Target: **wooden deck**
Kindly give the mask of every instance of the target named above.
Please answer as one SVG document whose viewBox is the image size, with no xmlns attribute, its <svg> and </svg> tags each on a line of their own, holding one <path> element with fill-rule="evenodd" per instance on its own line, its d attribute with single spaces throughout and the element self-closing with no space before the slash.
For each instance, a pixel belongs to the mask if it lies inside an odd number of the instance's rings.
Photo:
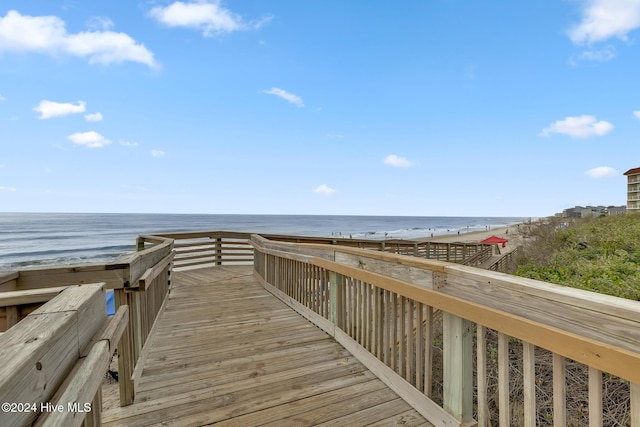
<svg viewBox="0 0 640 427">
<path fill-rule="evenodd" d="M 376 425 L 431 426 L 429 423 L 330 337 L 270 294 L 253 278 L 251 266 L 220 267 L 179 272 L 172 275 L 172 287 L 165 311 L 161 316 L 137 391 L 136 402 L 130 406 L 108 410 L 103 415 L 103 426 L 177 425 L 256 426 L 353 426 Z"/>
</svg>

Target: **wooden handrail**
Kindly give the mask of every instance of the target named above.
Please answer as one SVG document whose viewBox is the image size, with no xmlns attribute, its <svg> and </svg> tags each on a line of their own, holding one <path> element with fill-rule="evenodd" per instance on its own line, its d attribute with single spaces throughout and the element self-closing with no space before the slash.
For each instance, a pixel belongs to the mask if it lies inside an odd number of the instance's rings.
<svg viewBox="0 0 640 427">
<path fill-rule="evenodd" d="M 146 354 L 145 347 L 169 291 L 169 277 L 174 255 L 172 238 L 153 236 L 141 236 L 138 240 L 138 252 L 123 256 L 111 263 L 56 266 L 43 268 L 27 268 L 2 276 L 4 283 L 0 289 L 0 322 L 5 319 L 4 323 L 5 329 L 11 328 L 39 305 L 51 299 L 66 287 L 74 285 L 84 285 L 94 282 L 103 282 L 108 289 L 113 289 L 116 308 L 126 306 L 130 307 L 131 313 L 126 322 L 127 326 L 118 348 L 118 368 L 121 405 L 129 405 L 134 401 L 136 380 L 134 373 L 139 373 Z M 144 245 L 145 240 L 153 245 L 148 247 Z"/>
<path fill-rule="evenodd" d="M 63 383 L 70 369 L 79 360 L 80 354 L 96 333 L 106 318 L 105 299 L 105 284 L 88 284 L 84 286 L 70 287 L 28 316 L 16 326 L 0 336 L 0 401 L 19 404 L 29 403 L 37 407 L 37 411 L 0 411 L 0 425 L 24 425 L 33 421 L 40 411 L 40 405 L 50 402 L 55 393 Z M 105 372 L 97 372 L 95 373 L 100 379 Z"/>
<path fill-rule="evenodd" d="M 56 287 L 40 289 L 34 289 L 15 291 L 0 292 L 0 307 L 16 306 L 46 302 L 50 300 L 68 287 L 66 286 L 59 286 L 61 287 Z"/>
<path fill-rule="evenodd" d="M 109 367 L 110 362 L 127 324 L 129 311 L 127 305 L 119 308 L 114 317 L 106 320 L 82 353 L 80 358 L 65 381 L 52 398 L 50 403 L 51 407 L 64 408 L 64 411 L 53 411 L 43 412 L 34 423 L 33 427 L 48 426 L 81 426 L 85 418 L 85 412 L 89 412 L 86 416 L 91 418 L 95 425 L 100 425 L 101 409 L 101 400 L 99 396 L 102 380 Z"/>
</svg>

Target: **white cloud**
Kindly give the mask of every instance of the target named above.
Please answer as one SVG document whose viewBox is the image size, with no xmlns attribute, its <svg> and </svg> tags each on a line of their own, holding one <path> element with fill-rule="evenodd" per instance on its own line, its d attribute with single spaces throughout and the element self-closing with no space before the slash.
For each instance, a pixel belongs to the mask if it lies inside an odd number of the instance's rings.
<svg viewBox="0 0 640 427">
<path fill-rule="evenodd" d="M 39 119 L 48 119 L 53 117 L 85 112 L 86 108 L 86 104 L 84 101 L 80 101 L 75 105 L 71 103 L 61 103 L 45 100 L 43 100 L 32 110 L 40 113 Z"/>
<path fill-rule="evenodd" d="M 578 57 L 578 59 L 583 60 L 595 61 L 602 62 L 607 62 L 615 57 L 615 48 L 612 46 L 607 46 L 606 48 L 598 50 L 588 50 L 581 53 Z"/>
<path fill-rule="evenodd" d="M 86 114 L 84 117 L 86 121 L 94 122 L 101 121 L 103 120 L 103 116 L 101 113 L 97 112 L 97 113 Z"/>
<path fill-rule="evenodd" d="M 269 90 L 264 90 L 263 93 L 277 96 L 301 108 L 304 107 L 303 100 L 298 96 L 294 94 L 288 92 L 282 89 L 273 87 Z"/>
<path fill-rule="evenodd" d="M 157 158 L 162 157 L 166 155 L 166 153 L 165 151 L 153 149 L 152 151 L 151 149 L 151 154 L 152 156 Z"/>
<path fill-rule="evenodd" d="M 101 148 L 112 143 L 110 141 L 100 134 L 94 131 L 90 131 L 88 132 L 80 132 L 69 135 L 67 138 L 74 143 L 78 145 L 84 145 L 90 148 Z"/>
<path fill-rule="evenodd" d="M 0 103 L 2 101 L 6 101 L 6 98 L 1 95 L 0 96 Z"/>
<path fill-rule="evenodd" d="M 583 8 L 581 22 L 568 31 L 568 35 L 573 42 L 577 44 L 599 42 L 613 37 L 617 37 L 623 40 L 627 40 L 627 34 L 640 26 L 640 0 L 582 0 Z"/>
<path fill-rule="evenodd" d="M 594 178 L 599 178 L 614 177 L 618 175 L 618 172 L 614 169 L 610 167 L 604 166 L 599 167 L 593 168 L 587 171 L 586 170 L 586 174 Z"/>
<path fill-rule="evenodd" d="M 1 169 L 5 168 L 5 164 L 0 164 L 0 169 Z"/>
<path fill-rule="evenodd" d="M 567 117 L 563 120 L 556 121 L 546 128 L 541 131 L 540 136 L 548 137 L 553 133 L 564 134 L 576 138 L 587 138 L 593 136 L 602 136 L 610 132 L 614 127 L 610 122 L 604 121 L 598 121 L 594 116 L 588 115 L 580 115 L 582 116 Z"/>
<path fill-rule="evenodd" d="M 407 159 L 403 157 L 398 156 L 394 154 L 390 154 L 383 159 L 383 162 L 388 165 L 395 167 L 407 168 L 413 166 L 414 164 Z"/>
<path fill-rule="evenodd" d="M 153 53 L 146 49 L 143 44 L 138 43 L 127 34 L 108 31 L 89 31 L 72 34 L 67 33 L 64 21 L 55 16 L 34 16 L 22 15 L 13 9 L 4 17 L 0 17 L 0 51 L 35 52 L 51 55 L 69 55 L 81 57 L 88 57 L 91 64 L 97 63 L 106 64 L 128 61 L 143 63 L 151 67 L 158 67 L 153 57 Z"/>
<path fill-rule="evenodd" d="M 91 18 L 87 22 L 87 26 L 92 29 L 101 30 L 108 30 L 114 27 L 114 22 L 110 18 L 106 17 L 100 17 L 96 16 Z"/>
<path fill-rule="evenodd" d="M 17 191 L 17 189 L 13 187 L 1 186 L 0 187 L 0 191 L 4 191 L 13 192 Z"/>
<path fill-rule="evenodd" d="M 330 196 L 336 193 L 337 190 L 334 189 L 330 187 L 325 184 L 322 184 L 314 189 L 313 192 L 319 194 Z"/>
<path fill-rule="evenodd" d="M 155 7 L 148 14 L 157 20 L 161 23 L 170 27 L 184 27 L 197 29 L 202 31 L 204 37 L 209 37 L 218 34 L 250 29 L 258 29 L 271 20 L 271 17 L 266 17 L 254 22 L 245 23 L 241 16 L 221 6 L 219 0 L 206 1 L 186 2 L 177 1 L 165 7 Z"/>
<path fill-rule="evenodd" d="M 121 140 L 119 140 L 119 143 L 120 145 L 129 147 L 138 146 L 138 144 L 137 142 L 133 142 Z"/>
<path fill-rule="evenodd" d="M 633 114 L 634 117 L 638 119 L 640 119 L 640 110 L 636 111 L 634 111 Z"/>
</svg>

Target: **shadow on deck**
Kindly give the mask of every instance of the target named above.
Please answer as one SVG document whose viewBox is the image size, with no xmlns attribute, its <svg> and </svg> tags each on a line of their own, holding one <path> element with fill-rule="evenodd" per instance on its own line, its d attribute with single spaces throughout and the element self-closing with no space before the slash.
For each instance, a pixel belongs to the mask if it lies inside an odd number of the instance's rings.
<svg viewBox="0 0 640 427">
<path fill-rule="evenodd" d="M 200 425 L 249 426 L 266 425 L 335 426 L 382 425 L 431 426 L 428 422 L 390 389 L 330 336 L 313 325 L 263 288 L 252 275 L 252 266 L 221 266 L 174 273 L 168 302 L 159 322 L 136 392 L 136 401 L 132 406 L 114 408 L 103 412 L 103 426 L 178 425 Z"/>
</svg>

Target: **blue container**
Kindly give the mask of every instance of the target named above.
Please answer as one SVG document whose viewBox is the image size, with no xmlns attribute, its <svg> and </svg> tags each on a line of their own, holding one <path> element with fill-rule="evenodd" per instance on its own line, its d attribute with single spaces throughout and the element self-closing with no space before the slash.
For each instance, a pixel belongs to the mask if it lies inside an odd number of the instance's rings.
<svg viewBox="0 0 640 427">
<path fill-rule="evenodd" d="M 106 304 L 107 316 L 111 316 L 115 315 L 115 308 L 114 291 L 111 290 L 106 292 Z"/>
</svg>

